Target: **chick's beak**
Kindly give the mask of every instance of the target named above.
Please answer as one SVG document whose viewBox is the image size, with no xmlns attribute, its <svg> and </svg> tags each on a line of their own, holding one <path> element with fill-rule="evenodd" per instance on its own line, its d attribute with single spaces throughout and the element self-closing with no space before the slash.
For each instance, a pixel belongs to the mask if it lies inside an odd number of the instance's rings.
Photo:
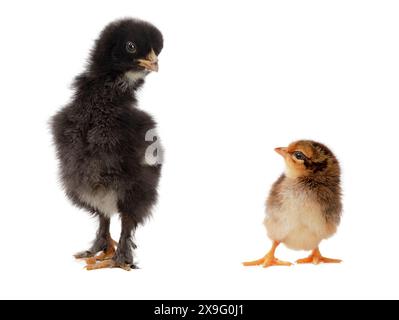
<svg viewBox="0 0 399 320">
<path fill-rule="evenodd" d="M 279 154 L 284 157 L 286 156 L 288 152 L 287 153 L 287 148 L 286 148 L 278 147 L 280 148 L 275 148 L 275 151 Z"/>
<path fill-rule="evenodd" d="M 153 49 L 152 49 L 145 59 L 138 59 L 138 65 L 149 71 L 153 71 L 158 72 L 159 67 L 158 66 L 158 58 Z"/>
</svg>

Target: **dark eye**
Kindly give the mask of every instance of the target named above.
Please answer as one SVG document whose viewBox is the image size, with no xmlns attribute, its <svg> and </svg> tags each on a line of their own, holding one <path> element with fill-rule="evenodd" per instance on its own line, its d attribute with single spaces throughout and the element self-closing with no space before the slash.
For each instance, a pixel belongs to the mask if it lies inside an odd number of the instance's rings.
<svg viewBox="0 0 399 320">
<path fill-rule="evenodd" d="M 136 46 L 133 42 L 129 41 L 126 44 L 126 48 L 127 52 L 131 53 L 135 53 L 137 51 L 137 47 Z"/>
<path fill-rule="evenodd" d="M 294 154 L 294 157 L 299 160 L 304 160 L 306 159 L 305 155 L 301 152 L 300 151 L 296 151 Z"/>
</svg>

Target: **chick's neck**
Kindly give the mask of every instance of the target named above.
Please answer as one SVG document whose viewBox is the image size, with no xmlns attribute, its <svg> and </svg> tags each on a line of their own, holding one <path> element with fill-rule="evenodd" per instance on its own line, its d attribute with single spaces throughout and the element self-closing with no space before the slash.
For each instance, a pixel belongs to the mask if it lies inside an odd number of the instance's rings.
<svg viewBox="0 0 399 320">
<path fill-rule="evenodd" d="M 120 102 L 124 101 L 129 102 L 136 102 L 136 92 L 144 83 L 144 78 L 136 81 L 131 81 L 123 74 L 112 73 L 96 74 L 85 72 L 76 78 L 74 84 L 76 91 L 77 97 L 98 101 Z"/>
</svg>

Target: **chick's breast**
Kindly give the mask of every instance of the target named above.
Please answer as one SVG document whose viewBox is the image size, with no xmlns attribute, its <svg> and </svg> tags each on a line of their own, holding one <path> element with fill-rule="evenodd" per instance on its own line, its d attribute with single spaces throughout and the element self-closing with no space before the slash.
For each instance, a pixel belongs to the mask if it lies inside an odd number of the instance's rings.
<svg viewBox="0 0 399 320">
<path fill-rule="evenodd" d="M 297 250 L 311 250 L 317 247 L 322 240 L 327 238 L 336 232 L 336 225 L 326 222 L 322 209 L 317 201 L 313 199 L 312 194 L 300 189 L 289 179 L 281 177 L 274 185 L 267 201 L 266 210 L 266 217 L 264 222 L 268 235 L 270 239 L 284 243 L 287 247 Z"/>
</svg>

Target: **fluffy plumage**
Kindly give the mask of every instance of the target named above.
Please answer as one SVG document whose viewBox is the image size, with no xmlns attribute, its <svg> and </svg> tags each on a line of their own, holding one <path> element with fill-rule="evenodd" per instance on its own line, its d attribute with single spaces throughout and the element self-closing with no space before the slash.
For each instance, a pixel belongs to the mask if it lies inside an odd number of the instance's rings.
<svg viewBox="0 0 399 320">
<path fill-rule="evenodd" d="M 267 202 L 267 214 L 265 222 L 269 238 L 275 241 L 281 242 L 291 249 L 304 250 L 311 250 L 316 248 L 322 240 L 327 238 L 334 234 L 339 223 L 342 208 L 340 198 L 341 194 L 340 185 L 340 168 L 337 160 L 330 150 L 322 144 L 311 141 L 300 141 L 290 145 L 286 150 L 279 149 L 286 162 L 286 172 L 274 184 Z M 295 156 L 295 152 L 300 152 L 305 156 L 299 161 Z"/>
<path fill-rule="evenodd" d="M 286 170 L 273 185 L 266 203 L 266 217 L 264 222 L 269 238 L 274 241 L 274 249 L 261 261 L 255 261 L 265 266 L 276 265 L 288 265 L 274 258 L 274 251 L 279 243 L 284 243 L 287 247 L 297 250 L 313 250 L 312 259 L 307 262 L 340 262 L 337 260 L 325 258 L 320 255 L 318 248 L 321 241 L 330 237 L 335 233 L 340 222 L 342 209 L 340 179 L 340 167 L 336 158 L 329 148 L 318 142 L 306 140 L 301 140 L 291 144 L 286 148 L 277 148 L 276 151 L 284 158 L 286 165 Z"/>
<path fill-rule="evenodd" d="M 90 249 L 77 255 L 77 258 L 94 257 L 98 252 L 103 251 L 108 253 L 106 258 L 113 257 L 109 266 L 133 267 L 133 250 L 132 234 L 137 226 L 145 221 L 157 197 L 157 187 L 161 169 L 160 161 L 146 161 L 146 149 L 154 143 L 159 144 L 152 156 L 160 158 L 161 154 L 158 138 L 147 142 L 146 136 L 157 126 L 151 115 L 137 108 L 136 91 L 143 85 L 145 76 L 150 72 L 158 69 L 157 57 L 163 46 L 163 40 L 160 31 L 147 22 L 131 19 L 124 19 L 110 24 L 102 31 L 92 51 L 85 71 L 75 79 L 74 85 L 75 93 L 71 102 L 57 113 L 52 119 L 52 130 L 60 167 L 60 177 L 67 195 L 74 204 L 97 216 L 100 224 L 96 239 Z M 113 244 L 109 231 L 110 216 L 116 211 L 120 214 L 122 222 L 122 231 L 116 253 L 113 253 Z"/>
</svg>

